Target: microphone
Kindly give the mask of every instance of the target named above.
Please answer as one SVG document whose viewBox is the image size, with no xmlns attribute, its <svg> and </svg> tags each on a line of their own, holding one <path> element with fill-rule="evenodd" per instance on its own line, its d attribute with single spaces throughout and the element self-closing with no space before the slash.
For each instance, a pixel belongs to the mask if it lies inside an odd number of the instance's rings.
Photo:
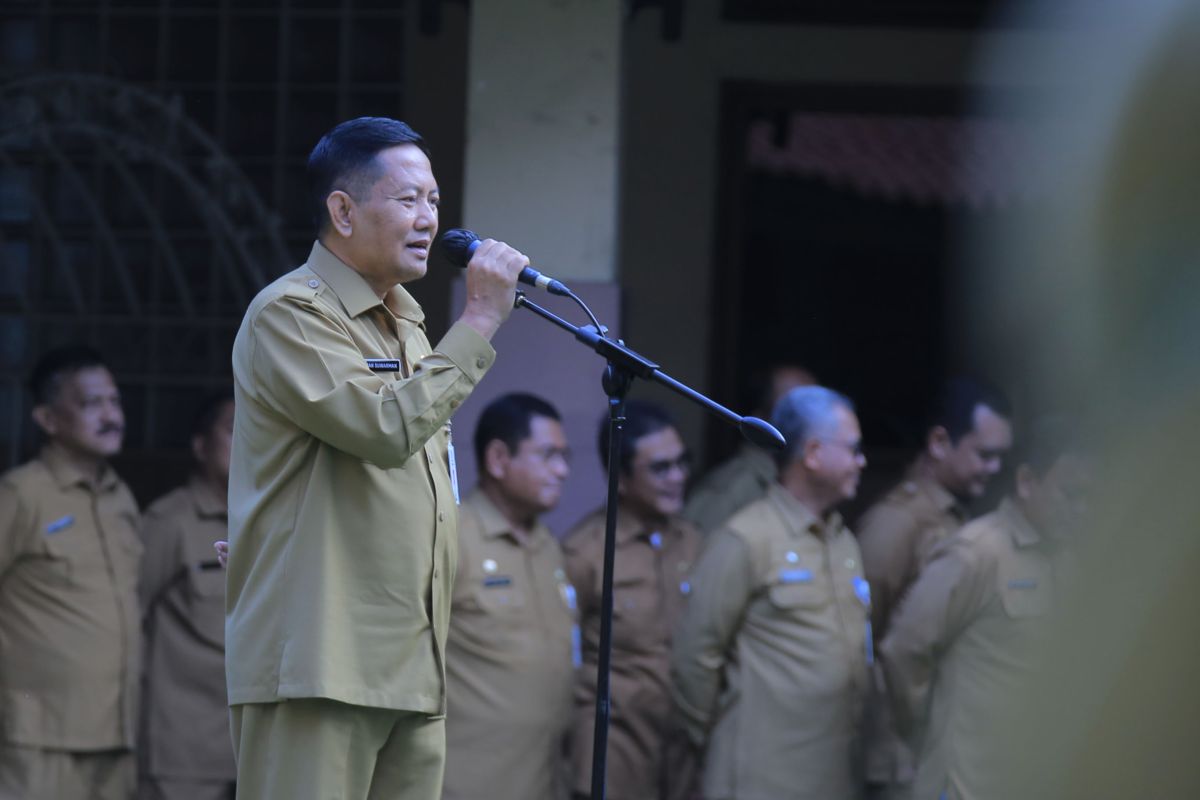
<svg viewBox="0 0 1200 800">
<path fill-rule="evenodd" d="M 443 233 L 440 240 L 443 253 L 452 265 L 465 269 L 467 265 L 480 243 L 480 239 L 474 232 L 463 229 L 451 229 Z M 552 294 L 563 296 L 573 296 L 571 290 L 561 282 L 541 273 L 530 267 L 524 267 L 518 278 L 519 282 L 546 290 Z"/>
</svg>

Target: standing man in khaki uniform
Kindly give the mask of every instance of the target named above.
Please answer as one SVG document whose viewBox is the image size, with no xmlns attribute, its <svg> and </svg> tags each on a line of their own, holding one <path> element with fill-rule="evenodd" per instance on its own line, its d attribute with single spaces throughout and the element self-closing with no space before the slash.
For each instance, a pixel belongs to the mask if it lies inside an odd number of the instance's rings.
<svg viewBox="0 0 1200 800">
<path fill-rule="evenodd" d="M 744 442 L 733 457 L 710 470 L 696 485 L 687 500 L 683 515 L 705 533 L 718 529 L 733 513 L 765 495 L 770 487 L 776 482 L 778 469 L 772 454 L 755 445 Z M 769 416 L 778 400 L 792 388 L 815 384 L 817 379 L 805 368 L 796 364 L 781 363 L 773 366 L 754 382 L 759 385 L 754 395 L 759 407 L 755 412 L 764 417 Z"/>
<path fill-rule="evenodd" d="M 618 491 L 620 496 L 614 567 L 614 609 L 610 693 L 612 706 L 608 744 L 606 791 L 609 800 L 662 800 L 686 796 L 693 770 L 683 757 L 689 752 L 677 721 L 670 692 L 669 661 L 672 633 L 690 593 L 689 574 L 700 548 L 701 534 L 680 516 L 689 469 L 689 454 L 670 417 L 657 405 L 631 400 L 626 405 Z M 583 666 L 576 683 L 572 758 L 573 790 L 578 797 L 590 797 L 606 513 L 603 506 L 580 522 L 564 540 L 568 576 L 578 592 L 583 640 Z M 609 424 L 606 416 L 599 429 L 599 449 L 603 463 L 608 466 Z"/>
<path fill-rule="evenodd" d="M 465 500 L 460 514 L 458 572 L 453 594 L 452 621 L 447 652 L 447 761 L 444 800 L 556 800 L 564 795 L 561 773 L 570 714 L 570 693 L 576 665 L 573 656 L 577 635 L 574 589 L 568 584 L 559 543 L 538 518 L 556 506 L 569 471 L 570 455 L 558 412 L 545 400 L 529 394 L 506 394 L 490 404 L 482 413 L 473 439 L 481 483 Z"/>
<path fill-rule="evenodd" d="M 772 419 L 789 444 L 781 456 L 779 481 L 765 497 L 737 513 L 710 539 L 692 575 L 692 596 L 674 640 L 672 671 L 677 699 L 695 745 L 707 746 L 702 793 L 707 800 L 827 800 L 860 797 L 863 779 L 856 752 L 871 653 L 867 630 L 869 598 L 856 540 L 833 509 L 855 494 L 863 466 L 860 428 L 850 400 L 826 388 L 812 386 L 793 389 L 778 404 Z"/>
<path fill-rule="evenodd" d="M 140 748 L 139 800 L 230 800 L 234 795 L 236 767 L 228 733 L 227 693 L 224 670 L 225 576 L 213 551 L 213 543 L 226 537 L 228 480 L 235 405 L 230 392 L 209 397 L 198 411 L 190 433 L 195 469 L 190 481 L 156 501 L 147 509 L 142 530 L 145 549 L 140 586 L 146 644 Z"/>
<path fill-rule="evenodd" d="M 876 647 L 887 634 L 891 616 L 934 547 L 968 521 L 967 503 L 983 496 L 1012 444 L 1011 413 L 1007 400 L 996 389 L 967 378 L 948 379 L 941 389 L 926 426 L 924 445 L 903 481 L 867 511 L 857 526 L 867 578 L 872 591 L 871 622 Z M 882 676 L 877 667 L 867 722 L 866 765 L 869 791 L 873 800 L 908 798 L 913 774 L 913 756 L 895 729 Z"/>
<path fill-rule="evenodd" d="M 135 789 L 134 745 L 140 649 L 137 581 L 142 548 L 137 534 L 138 510 L 132 495 L 107 462 L 123 445 L 124 420 L 120 397 L 112 376 L 97 353 L 87 347 L 69 347 L 47 353 L 32 373 L 33 417 L 47 441 L 35 459 L 0 476 L 0 797 L 4 800 L 129 800 Z"/>
<path fill-rule="evenodd" d="M 1057 546 L 1074 531 L 1083 512 L 1089 469 L 1062 423 L 1046 422 L 1033 430 L 1016 467 L 1013 492 L 995 512 L 981 517 L 938 545 L 892 619 L 891 627 L 880 648 L 881 663 L 889 686 L 898 728 L 909 740 L 918 756 L 912 797 L 933 800 L 1000 800 L 999 780 L 987 724 L 1026 678 L 1036 655 L 1037 633 L 1055 598 L 1061 567 Z"/>
<path fill-rule="evenodd" d="M 240 797 L 267 800 L 402 798 L 433 800 L 440 795 L 444 762 L 445 646 L 457 553 L 457 512 L 448 461 L 448 420 L 495 359 L 489 340 L 513 308 L 516 277 L 528 260 L 507 245 L 486 239 L 468 264 L 465 311 L 435 348 L 424 334 L 422 309 L 400 284 L 423 277 L 438 224 L 439 192 L 422 139 L 401 121 L 361 117 L 337 126 L 313 148 L 308 168 L 319 235 L 306 264 L 276 280 L 252 301 L 233 346 L 236 409 L 230 476 L 226 666 Z"/>
</svg>

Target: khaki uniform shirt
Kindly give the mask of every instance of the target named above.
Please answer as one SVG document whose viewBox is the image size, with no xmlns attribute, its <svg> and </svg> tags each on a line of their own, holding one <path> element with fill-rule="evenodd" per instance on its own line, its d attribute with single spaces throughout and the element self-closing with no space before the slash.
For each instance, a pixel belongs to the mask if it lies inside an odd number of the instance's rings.
<svg viewBox="0 0 1200 800">
<path fill-rule="evenodd" d="M 399 285 L 382 302 L 361 277 L 317 243 L 306 264 L 267 286 L 251 303 L 233 346 L 233 368 L 236 405 L 229 494 L 230 554 L 227 585 L 226 664 L 230 704 L 272 702 L 287 698 L 320 697 L 358 705 L 436 714 L 444 712 L 444 652 L 456 555 L 456 507 L 447 465 L 448 419 L 494 360 L 494 349 L 470 327 L 456 323 L 433 351 L 422 329 L 422 310 Z"/>
<path fill-rule="evenodd" d="M 613 579 L 614 592 L 610 686 L 611 705 L 606 793 L 613 800 L 658 800 L 671 776 L 664 774 L 668 737 L 678 734 L 670 691 L 669 662 L 672 633 L 690 593 L 689 573 L 698 555 L 702 535 L 687 521 L 676 518 L 660 529 L 649 528 L 624 507 L 618 513 Z M 599 640 L 606 513 L 602 508 L 582 520 L 564 540 L 567 574 L 578 592 L 583 642 L 583 665 L 576 683 L 572 753 L 573 790 L 585 794 L 590 793 Z"/>
<path fill-rule="evenodd" d="M 1030 668 L 1038 622 L 1052 606 L 1057 573 L 1044 541 L 1012 502 L 1006 500 L 997 511 L 972 522 L 937 548 L 896 614 L 880 652 L 900 730 L 918 741 L 914 797 L 956 800 L 992 799 L 991 753 L 984 745 L 987 722 Z"/>
<path fill-rule="evenodd" d="M 219 780 L 235 780 L 236 770 L 230 738 L 224 663 L 225 575 L 213 551 L 213 542 L 227 537 L 227 500 L 197 479 L 157 500 L 146 510 L 142 531 L 145 548 L 141 587 L 146 649 L 143 689 L 143 722 L 140 752 L 143 773 L 157 778 Z"/>
<path fill-rule="evenodd" d="M 138 617 L 137 584 L 142 548 L 137 532 L 138 510 L 132 494 L 109 466 L 98 481 L 77 471 L 53 443 L 31 461 L 0 476 L 0 740 L 9 745 L 75 751 L 128 748 L 134 745 L 141 631 Z"/>
<path fill-rule="evenodd" d="M 689 495 L 683 515 L 705 533 L 716 530 L 737 511 L 766 494 L 769 487 L 776 482 L 778 469 L 772 456 L 763 449 L 748 444 L 743 446 L 733 458 L 717 466 L 702 478 Z"/>
<path fill-rule="evenodd" d="M 697 743 L 708 740 L 703 785 L 705 798 L 746 800 L 823 799 L 857 798 L 862 786 L 856 755 L 863 698 L 867 687 L 866 592 L 857 542 L 836 514 L 826 521 L 818 520 L 786 490 L 775 484 L 765 498 L 740 511 L 709 542 L 692 574 L 692 596 L 674 640 L 672 671 L 679 706 Z"/>
<path fill-rule="evenodd" d="M 963 525 L 967 518 L 966 510 L 947 490 L 934 480 L 912 474 L 870 508 L 858 523 L 857 530 L 866 577 L 870 585 L 872 631 L 876 649 L 886 634 L 891 615 L 918 574 L 933 548 Z M 866 725 L 866 768 L 868 780 L 880 783 L 906 782 L 912 781 L 914 766 L 912 753 L 896 731 L 884 682 L 877 663 Z"/>
<path fill-rule="evenodd" d="M 574 591 L 566 579 L 560 545 L 547 528 L 539 523 L 523 545 L 512 536 L 511 525 L 481 490 L 466 499 L 461 510 L 459 554 L 448 655 L 447 761 L 443 797 L 447 800 L 550 800 L 563 796 L 561 764 L 570 716 L 570 694 L 574 676 L 573 643 L 577 635 Z"/>
</svg>

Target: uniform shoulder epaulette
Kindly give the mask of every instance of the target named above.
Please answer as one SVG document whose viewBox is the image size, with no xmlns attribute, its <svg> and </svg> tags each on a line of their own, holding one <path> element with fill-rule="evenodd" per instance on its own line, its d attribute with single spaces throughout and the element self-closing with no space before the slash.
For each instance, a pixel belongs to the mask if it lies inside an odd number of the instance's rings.
<svg viewBox="0 0 1200 800">
<path fill-rule="evenodd" d="M 284 282 L 282 295 L 291 298 L 310 301 L 316 298 L 324 289 L 325 283 L 310 273 L 307 277 L 302 274 L 294 275 Z"/>
</svg>

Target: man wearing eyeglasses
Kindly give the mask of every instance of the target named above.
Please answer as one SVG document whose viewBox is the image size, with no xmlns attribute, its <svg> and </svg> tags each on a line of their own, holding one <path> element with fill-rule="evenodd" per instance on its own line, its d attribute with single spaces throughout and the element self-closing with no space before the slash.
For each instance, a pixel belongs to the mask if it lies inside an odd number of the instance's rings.
<svg viewBox="0 0 1200 800">
<path fill-rule="evenodd" d="M 675 695 L 694 745 L 707 748 L 702 784 L 705 800 L 737 800 L 858 798 L 862 789 L 862 774 L 855 755 L 872 653 L 867 629 L 870 598 L 856 540 L 834 509 L 855 495 L 864 462 L 859 424 L 850 399 L 825 387 L 809 386 L 792 389 L 777 404 L 772 421 L 788 442 L 779 459 L 779 477 L 766 496 L 733 515 L 710 539 L 691 576 L 691 598 L 675 635 L 671 664 Z"/>
<path fill-rule="evenodd" d="M 974 379 L 956 378 L 943 383 L 925 427 L 923 447 L 902 482 L 869 509 L 857 525 L 867 577 L 872 590 L 872 630 L 876 647 L 888 633 L 891 615 L 918 576 L 932 549 L 968 521 L 967 503 L 984 496 L 1012 443 L 1009 403 L 999 391 Z M 883 680 L 877 669 L 867 724 L 867 773 L 871 800 L 897 800 L 908 797 L 913 773 L 913 756 L 895 730 Z"/>
<path fill-rule="evenodd" d="M 687 749 L 673 715 L 668 675 L 671 634 L 691 590 L 687 577 L 700 549 L 701 534 L 680 516 L 690 464 L 687 450 L 671 418 L 657 405 L 631 400 L 626 403 L 626 422 L 619 467 L 619 502 L 614 569 L 614 615 L 612 632 L 611 715 L 605 792 L 610 800 L 661 800 L 686 796 L 692 771 L 686 759 Z M 578 798 L 590 795 L 606 514 L 603 506 L 582 520 L 563 541 L 569 578 L 578 591 L 583 642 L 583 665 L 577 680 L 572 758 L 573 791 Z M 606 468 L 609 457 L 608 417 L 599 428 L 599 451 Z"/>
<path fill-rule="evenodd" d="M 530 394 L 516 393 L 502 396 L 484 408 L 475 431 L 474 444 L 480 478 L 478 487 L 464 500 L 459 515 L 459 550 L 447 650 L 447 755 L 443 800 L 557 800 L 561 795 L 561 765 L 569 723 L 571 690 L 576 664 L 573 644 L 577 636 L 574 590 L 566 577 L 560 545 L 539 517 L 557 506 L 570 471 L 568 446 L 557 410 L 545 400 Z"/>
</svg>

